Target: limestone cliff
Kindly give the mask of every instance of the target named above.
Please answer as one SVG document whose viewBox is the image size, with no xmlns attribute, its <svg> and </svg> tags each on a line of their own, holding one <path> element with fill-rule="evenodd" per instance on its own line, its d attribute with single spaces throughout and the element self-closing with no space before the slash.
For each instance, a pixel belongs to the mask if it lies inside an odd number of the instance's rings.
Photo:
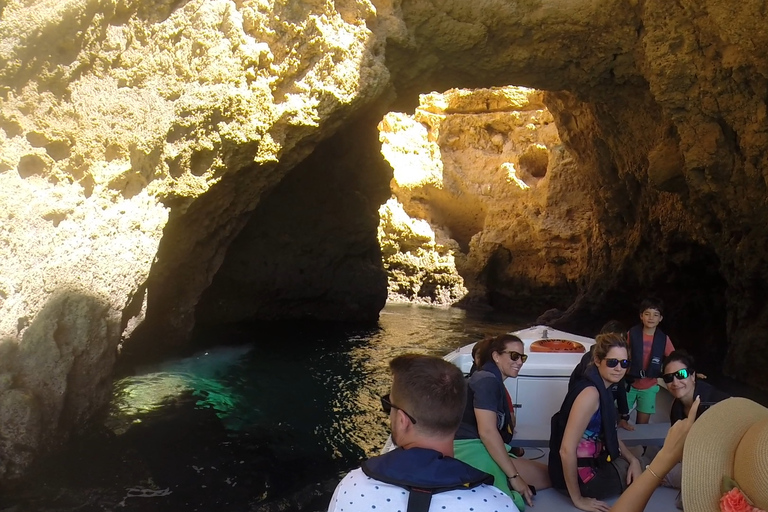
<svg viewBox="0 0 768 512">
<path fill-rule="evenodd" d="M 234 2 L 223 0 L 156 2 L 96 0 L 12 2 L 0 3 L 0 253 L 3 263 L 0 279 L 0 482 L 21 475 L 37 451 L 53 444 L 104 404 L 110 389 L 110 376 L 122 336 L 144 332 L 144 349 L 183 341 L 192 327 L 195 307 L 220 265 L 228 248 L 264 195 L 352 114 L 370 106 L 386 89 L 389 73 L 384 63 L 383 44 L 367 26 L 376 13 L 369 2 Z M 370 218 L 368 246 L 357 259 L 361 269 L 381 259 L 375 245 L 376 211 L 387 195 L 369 205 L 363 200 L 349 206 L 349 217 L 368 207 Z M 380 268 L 361 274 L 343 295 L 346 301 L 383 277 Z M 383 281 L 378 294 L 358 314 L 370 319 L 384 302 Z"/>
<path fill-rule="evenodd" d="M 253 317 L 313 316 L 370 317 L 387 292 L 375 245 L 377 209 L 389 196 L 390 171 L 380 158 L 352 150 L 373 147 L 385 108 L 412 113 L 420 94 L 457 88 L 519 85 L 549 91 L 543 99 L 579 172 L 567 173 L 582 184 L 590 227 L 573 262 L 583 270 L 574 278 L 552 262 L 542 271 L 510 265 L 503 250 L 488 279 L 473 280 L 492 288 L 501 305 L 515 305 L 520 288 L 530 297 L 557 289 L 576 299 L 559 322 L 589 332 L 606 318 L 630 310 L 642 294 L 654 292 L 668 300 L 670 334 L 744 380 L 765 387 L 768 269 L 767 142 L 768 63 L 764 5 L 757 0 L 603 1 L 517 0 L 376 1 L 199 0 L 148 2 L 137 0 L 8 1 L 0 3 L 0 400 L 0 481 L 21 475 L 36 452 L 63 438 L 103 403 L 109 390 L 109 373 L 122 338 L 125 353 L 183 343 L 195 323 Z M 536 240 L 546 226 L 529 218 L 557 190 L 551 159 L 534 193 L 514 192 L 524 210 L 486 210 Z M 457 219 L 441 219 L 461 246 L 487 251 L 494 239 L 469 221 L 464 204 Z M 520 260 L 539 263 L 538 249 L 523 252 L 520 239 L 497 233 L 499 244 Z M 235 303 L 243 287 L 233 280 L 242 269 L 257 290 L 242 307 Z M 276 220 L 288 206 L 318 208 L 316 214 Z M 308 193 L 301 185 L 339 184 L 351 195 L 336 194 L 333 186 Z M 286 275 L 301 269 L 318 270 L 312 281 Z M 431 125 L 449 134 L 452 114 Z M 277 306 L 267 299 L 275 288 L 283 293 Z M 466 166 L 445 166 L 443 180 Z M 486 172 L 501 169 L 498 151 Z M 477 159 L 469 152 L 456 150 L 451 157 Z M 499 136 L 478 141 L 492 148 Z M 563 192 L 577 186 L 562 180 Z M 282 260 L 283 251 L 301 253 Z M 365 306 L 355 311 L 356 296 Z"/>
<path fill-rule="evenodd" d="M 380 125 L 383 153 L 394 169 L 393 192 L 410 216 L 428 221 L 442 236 L 441 243 L 452 248 L 457 271 L 465 282 L 470 295 L 459 297 L 463 304 L 479 303 L 530 314 L 556 305 L 567 307 L 574 299 L 575 283 L 586 270 L 589 233 L 592 227 L 591 210 L 579 169 L 560 141 L 552 115 L 545 109 L 541 92 L 518 87 L 504 87 L 491 89 L 458 90 L 422 95 L 414 116 L 389 113 Z M 390 271 L 390 283 L 403 279 Z"/>
</svg>

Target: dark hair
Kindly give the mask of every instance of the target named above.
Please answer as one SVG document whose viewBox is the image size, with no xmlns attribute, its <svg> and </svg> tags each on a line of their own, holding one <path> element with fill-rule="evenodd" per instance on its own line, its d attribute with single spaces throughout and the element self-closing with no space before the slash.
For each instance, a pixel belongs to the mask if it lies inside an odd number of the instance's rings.
<svg viewBox="0 0 768 512">
<path fill-rule="evenodd" d="M 481 348 L 480 357 L 480 363 L 483 365 L 490 361 L 494 352 L 501 353 L 506 349 L 506 344 L 512 342 L 523 344 L 522 340 L 517 336 L 513 334 L 503 334 L 498 336 L 487 338 L 483 340 L 484 344 Z"/>
<path fill-rule="evenodd" d="M 668 356 L 666 356 L 663 362 L 662 369 L 665 369 L 668 364 L 676 361 L 682 363 L 691 373 L 695 373 L 695 360 L 687 351 L 680 349 L 672 351 Z"/>
<path fill-rule="evenodd" d="M 490 342 L 491 338 L 485 338 L 479 341 L 473 346 L 472 351 L 473 364 L 476 356 L 483 360 L 483 355 L 487 347 Z"/>
<path fill-rule="evenodd" d="M 658 310 L 663 317 L 664 311 L 664 304 L 662 300 L 657 298 L 646 298 L 640 303 L 639 310 L 639 314 L 641 314 L 645 311 L 649 309 L 653 309 Z"/>
<path fill-rule="evenodd" d="M 604 334 L 599 334 L 595 339 L 596 342 L 593 350 L 594 357 L 597 361 L 601 361 L 605 359 L 609 351 L 613 348 L 622 348 L 627 349 L 628 347 L 626 339 L 621 335 L 617 333 L 606 333 Z"/>
<path fill-rule="evenodd" d="M 602 327 L 598 333 L 603 334 L 613 333 L 623 335 L 621 336 L 626 337 L 628 330 L 622 323 L 616 320 L 608 320 Z"/>
<path fill-rule="evenodd" d="M 393 359 L 389 365 L 393 375 L 392 394 L 396 396 L 397 402 L 417 420 L 415 427 L 428 434 L 447 435 L 454 435 L 461 421 L 465 407 L 467 391 L 464 375 L 458 367 L 438 357 L 415 354 L 404 354 Z"/>
</svg>

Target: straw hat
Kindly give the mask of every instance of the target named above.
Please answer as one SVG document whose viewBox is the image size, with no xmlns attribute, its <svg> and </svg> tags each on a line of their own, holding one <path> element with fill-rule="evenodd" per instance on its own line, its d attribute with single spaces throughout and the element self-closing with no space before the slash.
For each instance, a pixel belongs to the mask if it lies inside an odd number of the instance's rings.
<svg viewBox="0 0 768 512">
<path fill-rule="evenodd" d="M 683 457 L 682 491 L 684 510 L 688 512 L 719 512 L 719 501 L 722 495 L 721 485 L 724 476 L 732 478 L 741 490 L 759 509 L 768 510 L 768 409 L 750 400 L 743 398 L 729 398 L 713 406 L 694 422 L 685 443 Z"/>
</svg>

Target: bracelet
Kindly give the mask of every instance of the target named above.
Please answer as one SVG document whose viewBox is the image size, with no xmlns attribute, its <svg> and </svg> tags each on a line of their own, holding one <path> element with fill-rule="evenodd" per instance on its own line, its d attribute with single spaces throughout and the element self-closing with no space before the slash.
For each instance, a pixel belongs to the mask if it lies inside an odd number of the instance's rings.
<svg viewBox="0 0 768 512">
<path fill-rule="evenodd" d="M 518 477 L 519 476 L 519 472 L 517 473 L 516 474 L 512 476 L 508 476 L 507 479 L 508 480 L 514 479 Z"/>
<path fill-rule="evenodd" d="M 651 468 L 650 465 L 646 465 L 645 469 L 647 470 L 655 477 L 660 481 L 663 481 L 663 478 L 659 477 Z"/>
</svg>

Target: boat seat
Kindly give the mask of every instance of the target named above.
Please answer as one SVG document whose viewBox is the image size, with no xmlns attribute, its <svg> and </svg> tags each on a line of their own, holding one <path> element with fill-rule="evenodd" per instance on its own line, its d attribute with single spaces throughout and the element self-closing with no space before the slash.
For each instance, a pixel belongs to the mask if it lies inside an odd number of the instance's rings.
<svg viewBox="0 0 768 512">
<path fill-rule="evenodd" d="M 569 497 L 559 491 L 552 489 L 548 489 L 538 492 L 534 499 L 534 505 L 533 509 L 526 509 L 532 512 L 536 510 L 550 512 L 570 512 L 579 510 L 572 503 Z M 656 512 L 679 512 L 675 505 L 675 501 L 678 491 L 674 489 L 660 487 L 655 491 L 645 510 Z M 606 500 L 607 503 L 611 504 L 615 503 L 616 499 Z"/>
</svg>

